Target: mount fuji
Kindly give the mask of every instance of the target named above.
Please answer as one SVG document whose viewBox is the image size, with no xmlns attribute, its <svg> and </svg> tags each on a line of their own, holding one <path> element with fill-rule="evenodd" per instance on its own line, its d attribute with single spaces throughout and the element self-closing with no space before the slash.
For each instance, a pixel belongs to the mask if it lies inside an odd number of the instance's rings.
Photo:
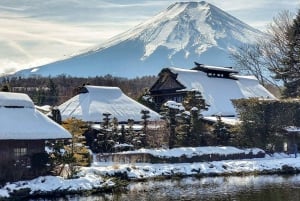
<svg viewBox="0 0 300 201">
<path fill-rule="evenodd" d="M 102 44 L 85 52 L 60 61 L 29 69 L 18 71 L 13 75 L 24 77 L 39 75 L 40 76 L 50 76 L 54 77 L 61 74 L 77 77 L 87 77 L 102 76 L 108 74 L 114 76 L 131 78 L 139 76 L 150 75 L 157 75 L 162 68 L 173 66 L 185 68 L 189 68 L 193 67 L 194 61 L 208 65 L 223 66 L 232 66 L 233 64 L 229 56 L 231 51 L 235 51 L 239 47 L 246 44 L 254 44 L 257 38 L 266 36 L 263 32 L 257 30 L 211 4 L 202 1 L 200 2 L 182 2 L 173 4 L 165 10 L 141 24 L 125 32 L 114 37 Z"/>
</svg>

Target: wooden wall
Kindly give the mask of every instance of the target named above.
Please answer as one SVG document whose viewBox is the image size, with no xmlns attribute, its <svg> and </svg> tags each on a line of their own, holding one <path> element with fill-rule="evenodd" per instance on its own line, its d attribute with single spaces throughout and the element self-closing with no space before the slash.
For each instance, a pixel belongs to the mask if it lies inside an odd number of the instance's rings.
<svg viewBox="0 0 300 201">
<path fill-rule="evenodd" d="M 5 160 L 13 160 L 17 159 L 14 155 L 14 149 L 17 148 L 26 148 L 27 150 L 27 155 L 29 156 L 35 153 L 39 153 L 44 152 L 45 148 L 45 145 L 44 140 L 0 140 L 0 163 Z"/>
</svg>

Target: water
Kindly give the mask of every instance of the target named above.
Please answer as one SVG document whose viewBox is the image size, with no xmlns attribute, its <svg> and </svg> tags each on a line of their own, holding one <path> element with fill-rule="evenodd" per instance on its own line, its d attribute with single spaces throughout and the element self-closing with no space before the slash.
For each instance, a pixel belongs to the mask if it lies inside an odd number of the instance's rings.
<svg viewBox="0 0 300 201">
<path fill-rule="evenodd" d="M 47 201 L 63 201 L 67 200 L 76 201 L 107 201 L 111 200 L 116 201 L 174 201 L 178 200 L 187 201 L 197 200 L 206 201 L 300 201 L 300 175 L 290 176 L 282 176 L 272 175 L 270 176 L 255 176 L 233 177 L 220 177 L 198 178 L 187 178 L 175 180 L 152 181 L 132 183 L 128 185 L 128 192 L 124 193 L 103 194 L 87 196 L 70 196 L 63 198 L 47 199 Z M 44 199 L 35 199 L 38 200 L 46 200 Z"/>
</svg>

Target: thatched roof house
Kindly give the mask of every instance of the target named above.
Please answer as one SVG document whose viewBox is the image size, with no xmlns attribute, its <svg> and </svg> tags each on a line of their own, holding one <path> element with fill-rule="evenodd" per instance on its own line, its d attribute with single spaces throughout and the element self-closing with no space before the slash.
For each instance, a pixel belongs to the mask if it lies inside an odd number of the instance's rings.
<svg viewBox="0 0 300 201">
<path fill-rule="evenodd" d="M 79 94 L 73 97 L 59 106 L 58 109 L 60 110 L 61 114 L 63 120 L 74 117 L 75 118 L 80 119 L 86 122 L 102 122 L 104 117 L 103 114 L 107 113 L 111 114 L 111 118 L 115 117 L 120 122 L 127 122 L 129 118 L 137 122 L 140 121 L 142 116 L 141 111 L 144 110 L 149 110 L 150 120 L 154 121 L 160 119 L 160 115 L 150 109 L 127 96 L 117 87 L 113 87 L 97 86 L 86 85 L 80 90 Z"/>
<path fill-rule="evenodd" d="M 35 154 L 45 153 L 45 141 L 49 140 L 68 139 L 72 137 L 69 132 L 42 113 L 36 110 L 32 101 L 28 95 L 19 93 L 0 92 L 0 120 L 1 124 L 0 129 L 0 171 L 5 175 L 3 167 L 10 168 L 9 165 L 13 165 L 15 167 L 25 168 L 30 169 L 32 165 L 31 160 Z M 7 169 L 12 174 L 14 174 L 11 169 Z M 3 175 L 0 173 L 0 179 L 1 181 Z M 22 172 L 19 168 L 17 172 Z"/>
<path fill-rule="evenodd" d="M 163 69 L 159 74 L 159 78 L 150 89 L 151 96 L 154 98 L 154 102 L 156 103 L 158 108 L 165 102 L 169 100 L 173 100 L 178 102 L 182 101 L 188 91 L 195 90 L 200 91 L 209 107 L 207 111 L 203 112 L 204 116 L 212 116 L 216 115 L 236 117 L 236 112 L 231 101 L 233 99 L 249 98 L 254 97 L 265 99 L 276 99 L 269 91 L 262 86 L 254 76 L 239 76 L 237 71 L 231 68 L 208 66 L 196 63 L 196 67 L 190 70 L 172 67 Z"/>
</svg>

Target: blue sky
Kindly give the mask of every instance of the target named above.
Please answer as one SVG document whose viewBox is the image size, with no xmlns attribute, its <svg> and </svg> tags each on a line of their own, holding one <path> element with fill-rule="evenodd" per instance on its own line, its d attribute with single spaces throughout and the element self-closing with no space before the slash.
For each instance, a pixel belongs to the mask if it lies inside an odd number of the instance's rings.
<svg viewBox="0 0 300 201">
<path fill-rule="evenodd" d="M 34 66 L 65 58 L 70 55 L 76 53 L 81 52 L 99 44 L 107 39 L 132 27 L 150 18 L 177 1 L 167 0 L 58 0 L 51 0 L 47 1 L 39 0 L 0 0 L 0 74 Z M 207 1 L 250 25 L 261 30 L 265 30 L 267 25 L 271 22 L 273 17 L 279 12 L 283 10 L 289 10 L 294 13 L 300 6 L 300 0 L 208 0 Z"/>
</svg>

